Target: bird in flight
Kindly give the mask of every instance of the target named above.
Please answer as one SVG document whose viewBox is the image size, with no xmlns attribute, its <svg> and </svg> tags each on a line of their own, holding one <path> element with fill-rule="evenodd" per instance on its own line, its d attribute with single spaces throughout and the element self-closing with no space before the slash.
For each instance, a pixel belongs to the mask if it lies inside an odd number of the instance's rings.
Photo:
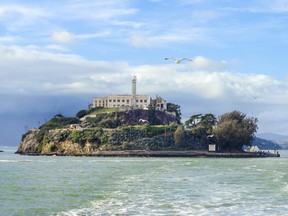
<svg viewBox="0 0 288 216">
<path fill-rule="evenodd" d="M 178 59 L 178 60 L 172 57 L 166 57 L 165 60 L 169 60 L 170 59 L 174 60 L 176 64 L 180 64 L 183 60 L 191 61 L 192 63 L 193 60 L 186 58 Z"/>
</svg>

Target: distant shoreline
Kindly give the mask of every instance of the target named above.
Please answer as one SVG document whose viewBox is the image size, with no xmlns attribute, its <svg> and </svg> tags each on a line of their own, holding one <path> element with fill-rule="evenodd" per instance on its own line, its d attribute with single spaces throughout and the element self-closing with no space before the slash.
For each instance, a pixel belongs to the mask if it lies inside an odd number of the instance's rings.
<svg viewBox="0 0 288 216">
<path fill-rule="evenodd" d="M 206 157 L 229 158 L 248 158 L 271 157 L 280 157 L 280 155 L 267 152 L 219 152 L 197 151 L 156 151 L 136 150 L 125 150 L 121 151 L 100 151 L 94 152 L 91 154 L 46 154 L 34 153 L 22 154 L 20 155 L 41 156 L 75 156 L 108 157 Z M 18 154 L 17 151 L 16 154 Z"/>
</svg>

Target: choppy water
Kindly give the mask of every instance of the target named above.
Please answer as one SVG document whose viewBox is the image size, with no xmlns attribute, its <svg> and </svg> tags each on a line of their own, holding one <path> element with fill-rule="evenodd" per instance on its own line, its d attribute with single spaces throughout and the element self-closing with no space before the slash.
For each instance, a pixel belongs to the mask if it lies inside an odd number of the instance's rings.
<svg viewBox="0 0 288 216">
<path fill-rule="evenodd" d="M 61 216 L 78 215 L 224 215 L 288 215 L 288 151 L 280 151 L 282 158 L 237 159 L 211 158 L 107 158 L 85 157 L 22 156 L 13 154 L 16 149 L 4 148 L 5 152 L 0 154 L 0 215 L 57 215 Z"/>
</svg>

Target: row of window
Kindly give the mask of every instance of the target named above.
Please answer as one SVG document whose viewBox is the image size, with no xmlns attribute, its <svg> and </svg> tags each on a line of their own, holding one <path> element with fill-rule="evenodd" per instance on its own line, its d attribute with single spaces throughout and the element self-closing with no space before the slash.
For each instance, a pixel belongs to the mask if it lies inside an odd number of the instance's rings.
<svg viewBox="0 0 288 216">
<path fill-rule="evenodd" d="M 146 102 L 147 104 L 147 100 L 144 100 L 142 100 L 141 98 L 140 103 L 143 103 L 143 102 L 144 101 L 145 104 Z M 119 104 L 121 100 L 119 99 L 117 101 Z M 125 101 L 123 98 L 122 103 L 125 103 Z M 127 98 L 126 103 L 129 103 L 129 101 Z M 112 102 L 112 99 L 109 99 L 109 102 Z M 116 102 L 116 99 L 113 99 L 113 102 Z M 136 100 L 136 102 L 139 102 L 139 100 Z"/>
<path fill-rule="evenodd" d="M 124 105 L 122 105 L 118 104 L 117 107 L 121 107 L 119 106 L 124 107 L 126 106 Z M 115 103 L 113 106 L 114 107 L 116 107 Z M 139 107 L 139 105 L 136 105 L 136 107 Z M 141 105 L 140 107 L 142 107 Z"/>
</svg>

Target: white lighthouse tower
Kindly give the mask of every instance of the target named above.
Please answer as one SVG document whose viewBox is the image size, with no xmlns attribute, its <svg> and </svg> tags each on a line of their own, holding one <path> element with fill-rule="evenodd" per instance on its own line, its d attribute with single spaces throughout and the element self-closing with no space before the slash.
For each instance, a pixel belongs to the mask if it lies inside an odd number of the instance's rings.
<svg viewBox="0 0 288 216">
<path fill-rule="evenodd" d="M 131 105 L 132 107 L 136 107 L 136 84 L 137 78 L 135 74 L 132 79 L 132 98 Z"/>
</svg>

